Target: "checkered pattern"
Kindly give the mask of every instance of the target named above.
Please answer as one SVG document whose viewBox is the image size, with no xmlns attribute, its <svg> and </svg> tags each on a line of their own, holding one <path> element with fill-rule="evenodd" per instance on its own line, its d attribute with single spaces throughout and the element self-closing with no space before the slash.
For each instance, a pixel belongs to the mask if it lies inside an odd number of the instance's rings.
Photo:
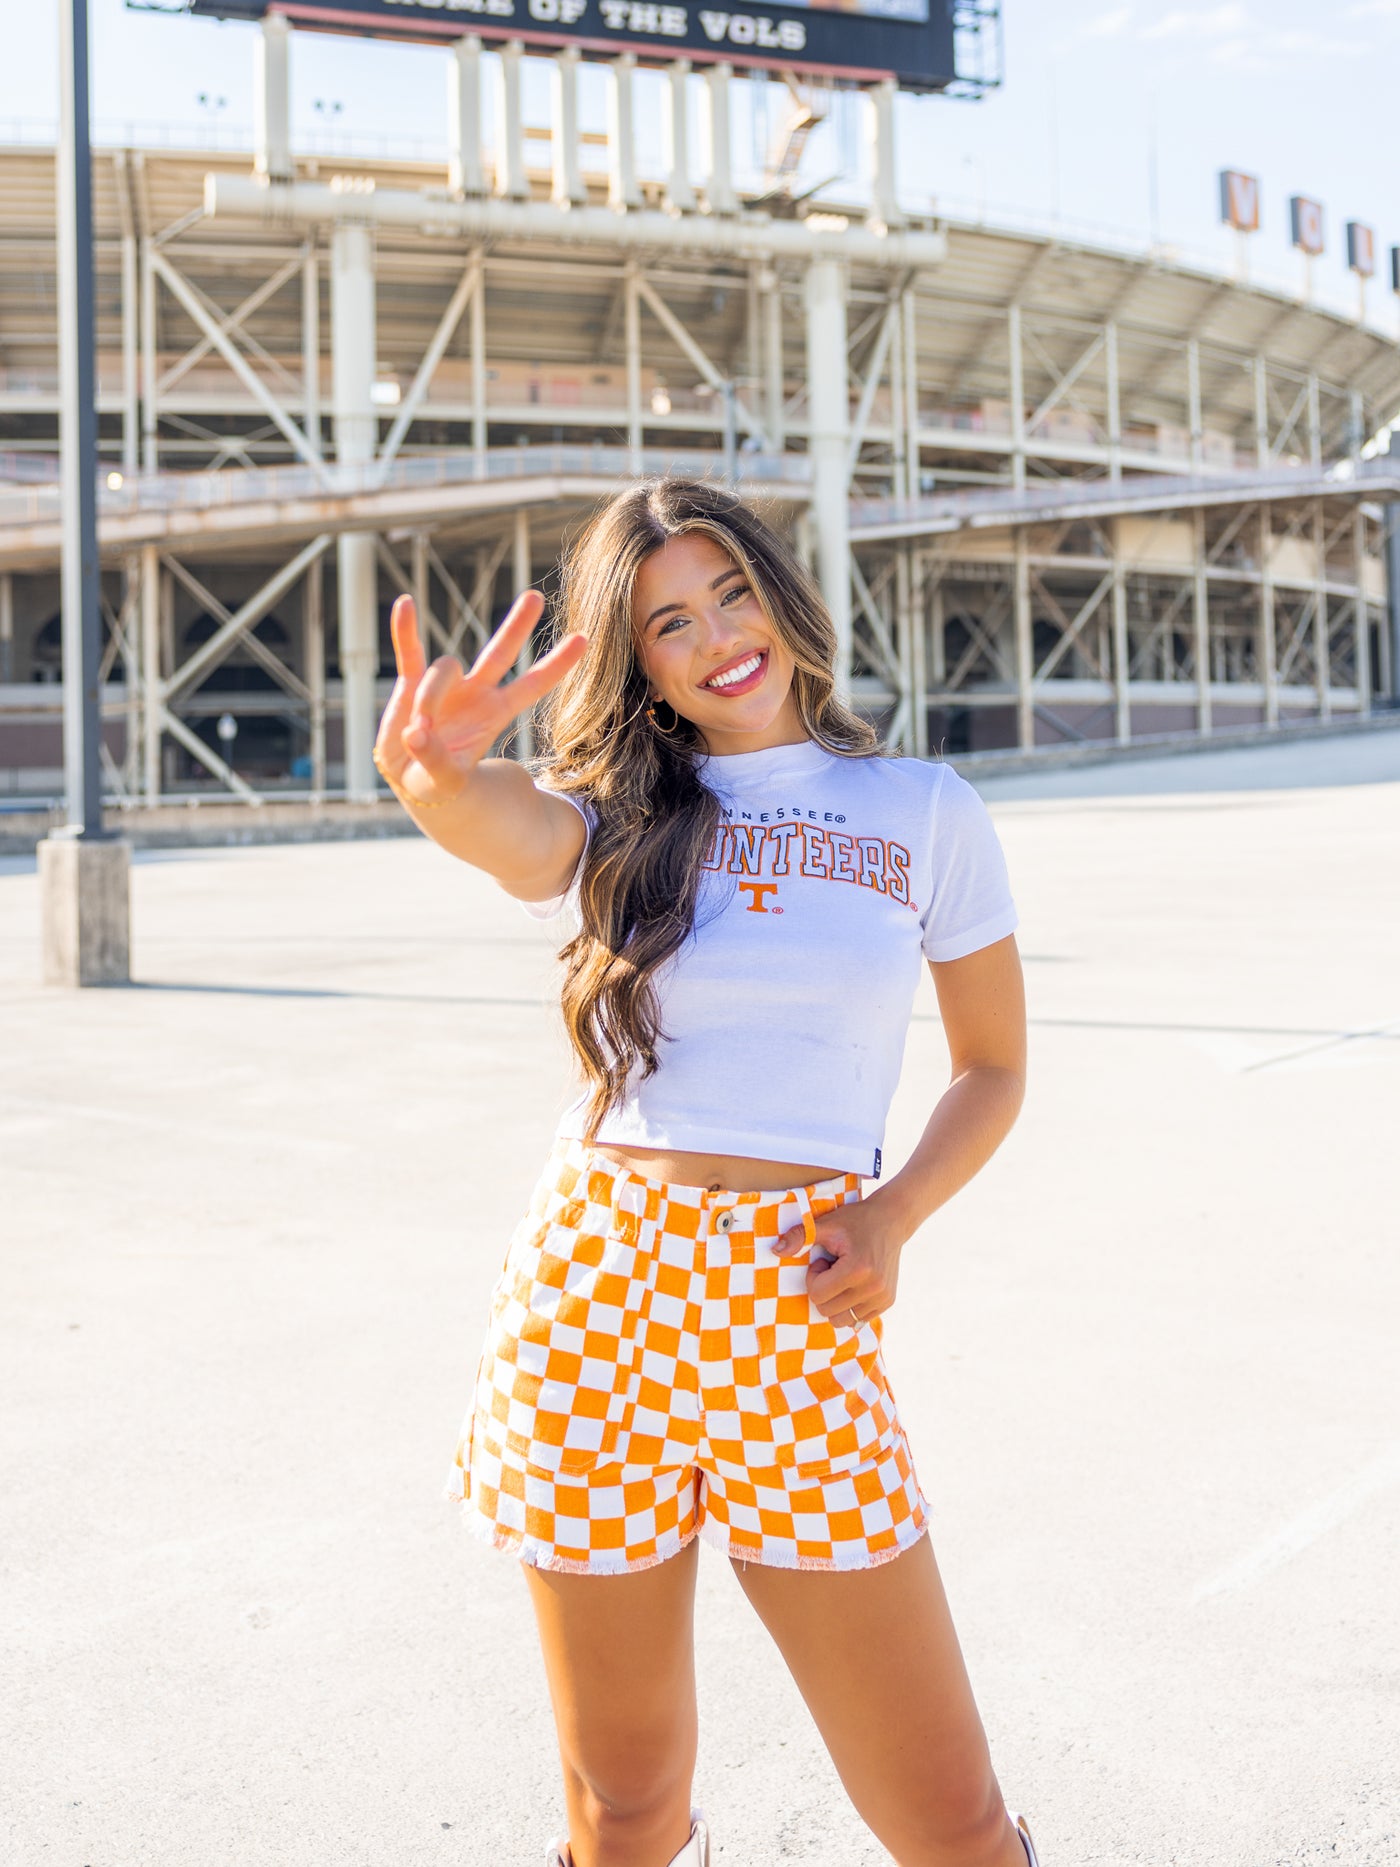
<svg viewBox="0 0 1400 1867">
<path fill-rule="evenodd" d="M 788 1192 L 719 1193 L 642 1179 L 572 1140 L 559 1142 L 509 1248 L 494 1294 L 488 1335 L 449 1487 L 474 1529 L 540 1567 L 600 1574 L 644 1568 L 677 1553 L 697 1532 L 733 1558 L 776 1566 L 833 1569 L 863 1568 L 895 1555 L 921 1535 L 927 1516 L 882 1364 L 879 1321 L 858 1328 L 831 1324 L 811 1305 L 805 1282 L 815 1216 L 861 1196 L 858 1178 L 848 1174 Z M 808 1249 L 777 1259 L 772 1241 L 801 1224 Z"/>
</svg>

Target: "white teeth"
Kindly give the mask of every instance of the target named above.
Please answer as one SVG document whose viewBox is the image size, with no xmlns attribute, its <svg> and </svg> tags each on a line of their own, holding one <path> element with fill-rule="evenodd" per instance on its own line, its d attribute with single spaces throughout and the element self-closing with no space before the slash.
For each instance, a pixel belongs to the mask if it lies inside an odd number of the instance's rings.
<svg viewBox="0 0 1400 1867">
<path fill-rule="evenodd" d="M 762 654 L 756 654 L 732 668 L 706 682 L 705 685 L 714 689 L 725 687 L 747 678 L 760 666 Z"/>
</svg>

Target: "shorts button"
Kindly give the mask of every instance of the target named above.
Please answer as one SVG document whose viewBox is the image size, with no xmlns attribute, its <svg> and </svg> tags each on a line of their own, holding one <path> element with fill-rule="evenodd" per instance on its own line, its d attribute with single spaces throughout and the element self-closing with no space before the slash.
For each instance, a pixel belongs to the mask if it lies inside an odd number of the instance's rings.
<svg viewBox="0 0 1400 1867">
<path fill-rule="evenodd" d="M 722 1234 L 728 1234 L 732 1228 L 734 1220 L 734 1215 L 732 1211 L 726 1209 L 719 1214 L 715 1221 L 715 1229 Z"/>
</svg>

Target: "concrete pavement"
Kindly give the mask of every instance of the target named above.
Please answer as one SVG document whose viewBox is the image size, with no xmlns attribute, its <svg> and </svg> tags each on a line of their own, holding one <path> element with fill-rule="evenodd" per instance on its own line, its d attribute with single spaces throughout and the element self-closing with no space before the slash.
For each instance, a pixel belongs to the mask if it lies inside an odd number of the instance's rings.
<svg viewBox="0 0 1400 1867">
<path fill-rule="evenodd" d="M 438 1495 L 467 1396 L 490 1282 L 545 1149 L 564 1084 L 564 1049 L 549 1001 L 552 940 L 481 879 L 419 840 L 138 854 L 130 991 L 42 990 L 32 860 L 0 862 L 0 1754 L 0 1859 L 28 1867 L 536 1867 L 560 1809 L 550 1721 L 523 1588 L 512 1564 L 467 1539 Z M 993 1166 L 910 1246 L 888 1354 L 935 1518 L 934 1537 L 1008 1798 L 1031 1813 L 1047 1867 L 1385 1867 L 1400 1860 L 1400 1641 L 1395 1614 L 1400 1508 L 1400 1253 L 1394 1166 L 1400 1122 L 1400 734 L 1190 758 L 1002 781 L 995 809 L 1014 876 L 1034 1021 L 1032 1086 L 1022 1121 Z M 698 1785 L 725 1867 L 870 1867 L 885 1857 L 850 1812 L 795 1693 L 723 1563 L 704 1553 L 698 1628 L 703 1733 Z M 947 1064 L 930 990 L 921 1000 L 885 1156 L 901 1159 L 942 1085 Z"/>
</svg>

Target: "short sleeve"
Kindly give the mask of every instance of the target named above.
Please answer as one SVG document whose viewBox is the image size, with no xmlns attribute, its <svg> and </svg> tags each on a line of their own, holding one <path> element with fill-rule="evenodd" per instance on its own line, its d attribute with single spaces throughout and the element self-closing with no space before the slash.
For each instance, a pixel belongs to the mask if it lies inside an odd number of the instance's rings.
<svg viewBox="0 0 1400 1867">
<path fill-rule="evenodd" d="M 533 919 L 544 921 L 556 919 L 576 905 L 579 886 L 588 846 L 596 818 L 593 808 L 584 800 L 570 793 L 555 790 L 536 781 L 536 789 L 563 800 L 579 812 L 585 824 L 585 841 L 575 870 L 566 889 L 558 895 L 548 900 L 536 902 L 520 901 L 519 906 Z"/>
<path fill-rule="evenodd" d="M 928 906 L 921 918 L 923 954 L 933 962 L 960 959 L 1011 934 L 1019 924 L 1003 854 L 989 812 L 975 789 L 945 765 L 935 800 L 932 846 L 932 886 Z"/>
</svg>

